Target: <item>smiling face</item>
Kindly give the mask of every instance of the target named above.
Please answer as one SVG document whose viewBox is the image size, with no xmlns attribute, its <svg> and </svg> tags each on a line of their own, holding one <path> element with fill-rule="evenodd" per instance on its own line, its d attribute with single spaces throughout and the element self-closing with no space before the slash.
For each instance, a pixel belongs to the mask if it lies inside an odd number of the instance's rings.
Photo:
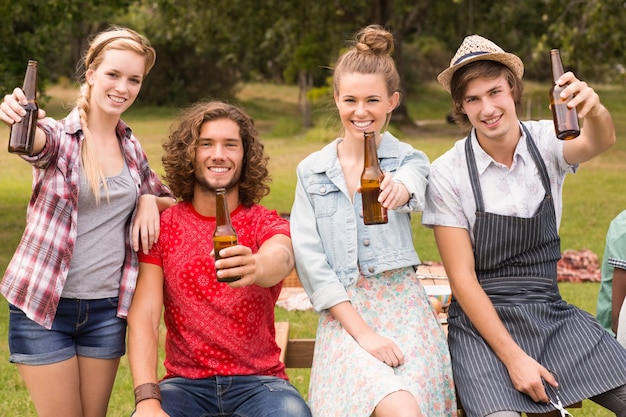
<svg viewBox="0 0 626 417">
<path fill-rule="evenodd" d="M 343 74 L 334 97 L 345 132 L 344 137 L 363 139 L 363 133 L 367 131 L 373 131 L 378 134 L 385 126 L 388 114 L 395 109 L 399 100 L 399 92 L 389 95 L 384 78 L 382 74 L 365 74 L 356 72 Z"/>
<path fill-rule="evenodd" d="M 221 188 L 232 189 L 237 187 L 241 176 L 244 154 L 244 148 L 238 124 L 230 119 L 218 119 L 204 122 L 201 127 L 194 163 L 195 167 L 196 187 L 197 191 L 208 192 L 213 195 L 216 189 Z"/>
<path fill-rule="evenodd" d="M 92 109 L 98 109 L 109 115 L 114 115 L 118 117 L 133 104 L 141 88 L 145 69 L 145 58 L 132 51 L 111 49 L 104 52 L 102 61 L 95 70 L 89 69 L 86 74 L 86 80 L 91 86 L 90 105 Z"/>
<path fill-rule="evenodd" d="M 478 141 L 493 140 L 502 142 L 508 140 L 515 141 L 519 140 L 519 127 L 515 104 L 512 94 L 512 90 L 504 74 L 495 78 L 476 78 L 468 83 L 461 102 L 462 110 L 476 130 Z"/>
</svg>

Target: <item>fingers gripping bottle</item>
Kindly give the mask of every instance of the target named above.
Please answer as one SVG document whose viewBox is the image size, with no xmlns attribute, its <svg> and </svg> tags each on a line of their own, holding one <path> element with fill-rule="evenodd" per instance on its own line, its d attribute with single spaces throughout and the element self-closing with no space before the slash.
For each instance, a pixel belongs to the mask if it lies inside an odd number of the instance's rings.
<svg viewBox="0 0 626 417">
<path fill-rule="evenodd" d="M 558 49 L 552 49 L 550 54 L 553 79 L 553 84 L 550 90 L 550 105 L 552 112 L 555 130 L 558 139 L 563 140 L 570 140 L 580 136 L 580 129 L 577 115 L 576 108 L 568 108 L 567 104 L 574 96 L 570 96 L 565 99 L 560 98 L 560 94 L 565 87 L 557 85 L 557 81 L 564 73 L 563 67 Z"/>
<path fill-rule="evenodd" d="M 8 151 L 12 153 L 28 155 L 32 155 L 33 151 L 35 134 L 37 126 L 38 108 L 36 97 L 37 69 L 38 65 L 37 61 L 29 60 L 22 88 L 27 99 L 27 104 L 22 107 L 26 110 L 26 114 L 19 123 L 14 123 L 11 127 L 10 138 L 8 147 Z"/>
</svg>

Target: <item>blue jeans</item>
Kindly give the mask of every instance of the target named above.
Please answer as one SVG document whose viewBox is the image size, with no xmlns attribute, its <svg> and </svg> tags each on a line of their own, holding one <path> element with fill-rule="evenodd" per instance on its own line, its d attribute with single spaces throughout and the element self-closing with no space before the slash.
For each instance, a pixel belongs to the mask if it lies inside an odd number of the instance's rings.
<svg viewBox="0 0 626 417">
<path fill-rule="evenodd" d="M 310 409 L 295 387 L 287 381 L 276 377 L 268 376 L 219 376 L 196 380 L 177 377 L 164 380 L 160 383 L 162 398 L 162 408 L 171 417 L 311 417 Z"/>
<path fill-rule="evenodd" d="M 22 311 L 13 305 L 9 304 L 9 325 L 8 334 L 10 353 L 10 362 L 29 365 L 45 365 L 63 361 L 78 356 L 100 359 L 117 359 L 125 354 L 126 320 L 116 317 L 118 301 L 117 297 L 101 299 L 75 299 L 61 298 L 51 330 L 49 330 L 28 318 Z"/>
</svg>

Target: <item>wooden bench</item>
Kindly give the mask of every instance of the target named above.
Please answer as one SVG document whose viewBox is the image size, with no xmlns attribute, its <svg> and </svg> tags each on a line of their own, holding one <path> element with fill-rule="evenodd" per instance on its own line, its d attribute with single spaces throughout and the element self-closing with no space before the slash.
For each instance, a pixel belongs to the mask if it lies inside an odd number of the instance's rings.
<svg viewBox="0 0 626 417">
<path fill-rule="evenodd" d="M 312 364 L 315 341 L 316 340 L 311 338 L 297 339 L 289 339 L 289 322 L 275 322 L 276 334 L 276 341 L 281 350 L 280 360 L 284 363 L 286 368 L 310 368 Z"/>
<path fill-rule="evenodd" d="M 275 322 L 276 336 L 276 341 L 281 350 L 280 360 L 284 363 L 286 368 L 310 368 L 312 364 L 315 342 L 314 338 L 289 339 L 289 322 Z M 558 410 L 546 413 L 528 413 L 527 417 L 560 417 L 561 415 Z M 566 408 L 582 408 L 582 402 L 579 402 Z M 459 404 L 458 416 L 462 417 L 465 415 Z"/>
</svg>

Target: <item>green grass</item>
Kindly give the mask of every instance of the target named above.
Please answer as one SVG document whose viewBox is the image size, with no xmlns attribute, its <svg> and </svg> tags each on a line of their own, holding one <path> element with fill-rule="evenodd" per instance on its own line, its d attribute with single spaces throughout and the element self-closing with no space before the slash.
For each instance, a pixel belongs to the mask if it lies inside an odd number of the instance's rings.
<svg viewBox="0 0 626 417">
<path fill-rule="evenodd" d="M 263 204 L 280 212 L 289 212 L 292 205 L 296 179 L 295 170 L 297 163 L 308 154 L 319 149 L 338 135 L 340 130 L 334 113 L 327 102 L 315 104 L 315 127 L 307 130 L 301 128 L 302 120 L 298 112 L 297 91 L 294 87 L 255 84 L 243 86 L 237 100 L 254 118 L 262 134 L 270 160 L 273 182 L 271 194 L 264 199 Z M 606 106 L 612 110 L 618 134 L 618 143 L 609 152 L 582 166 L 577 174 L 568 176 L 565 184 L 563 220 L 561 225 L 562 249 L 590 249 L 602 257 L 606 230 L 611 219 L 626 206 L 626 195 L 623 191 L 626 149 L 626 109 L 623 88 L 605 88 L 597 88 Z M 20 238 L 24 225 L 26 207 L 30 197 L 31 171 L 28 165 L 15 156 L 0 151 L 0 164 L 3 174 L 0 179 L 0 268 L 4 270 Z M 462 136 L 457 127 L 443 123 L 449 108 L 449 98 L 437 85 L 427 85 L 415 94 L 415 100 L 408 103 L 409 113 L 419 120 L 439 121 L 431 124 L 419 123 L 418 128 L 404 131 L 392 126 L 393 133 L 425 152 L 432 161 L 452 146 Z M 0 417 L 11 416 L 34 417 L 35 413 L 23 384 L 14 366 L 8 363 L 7 331 L 8 311 L 5 299 L 0 297 Z M 133 107 L 124 117 L 139 138 L 155 170 L 161 174 L 161 143 L 167 136 L 177 109 Z M 129 416 L 133 406 L 132 382 L 126 358 L 122 358 L 109 409 L 109 417 Z M 593 314 L 599 286 L 595 283 L 560 284 L 563 298 Z M 312 312 L 289 312 L 277 307 L 277 320 L 290 320 L 292 337 L 314 337 L 318 316 Z M 420 216 L 413 216 L 414 243 L 422 260 L 438 261 L 439 257 L 431 231 L 419 225 Z M 526 88 L 531 119 L 550 117 L 547 108 L 547 86 L 530 84 Z M 57 88 L 50 92 L 54 99 L 47 106 L 48 115 L 62 118 L 74 98 L 74 91 Z M 290 378 L 302 393 L 306 395 L 309 370 L 289 370 Z M 586 401 L 582 410 L 573 410 L 576 417 L 610 416 L 594 404 Z M 0 126 L 0 132 L 8 133 L 8 128 Z"/>
</svg>

